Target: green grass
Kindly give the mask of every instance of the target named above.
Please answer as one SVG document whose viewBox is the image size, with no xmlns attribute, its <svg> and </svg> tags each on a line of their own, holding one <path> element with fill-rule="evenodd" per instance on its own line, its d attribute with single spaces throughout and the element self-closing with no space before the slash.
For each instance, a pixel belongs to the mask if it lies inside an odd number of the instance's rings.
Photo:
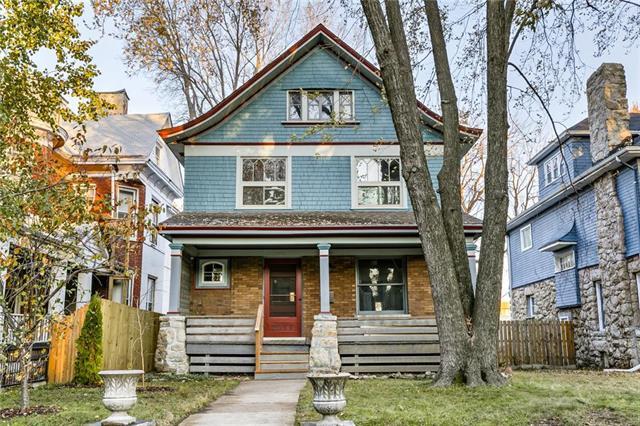
<svg viewBox="0 0 640 426">
<path fill-rule="evenodd" d="M 170 387 L 172 390 L 145 392 L 138 392 L 138 403 L 130 413 L 140 419 L 155 419 L 158 425 L 176 425 L 188 415 L 204 408 L 207 404 L 238 385 L 239 380 L 199 376 L 156 376 L 147 377 L 147 386 Z M 31 390 L 31 405 L 57 406 L 61 409 L 58 413 L 47 415 L 34 415 L 0 422 L 0 424 L 23 425 L 81 425 L 107 418 L 109 412 L 101 403 L 103 388 L 72 387 L 56 385 L 44 385 Z M 0 392 L 0 408 L 13 407 L 18 406 L 20 398 L 19 388 L 11 388 Z"/>
<path fill-rule="evenodd" d="M 640 425 L 640 375 L 607 375 L 602 373 L 579 371 L 541 371 L 537 372 L 516 372 L 505 387 L 487 387 L 470 389 L 460 386 L 445 388 L 432 388 L 428 380 L 394 379 L 370 379 L 349 381 L 346 388 L 348 405 L 341 418 L 355 421 L 357 426 L 372 425 L 577 425 Z M 311 388 L 308 383 L 300 397 L 297 410 L 297 422 L 320 418 L 314 411 L 311 403 L 312 395 Z"/>
</svg>

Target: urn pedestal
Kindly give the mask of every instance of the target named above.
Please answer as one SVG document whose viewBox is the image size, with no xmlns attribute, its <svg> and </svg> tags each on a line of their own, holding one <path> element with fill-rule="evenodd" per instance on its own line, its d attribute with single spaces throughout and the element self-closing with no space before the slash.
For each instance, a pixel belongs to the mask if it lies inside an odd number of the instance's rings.
<svg viewBox="0 0 640 426">
<path fill-rule="evenodd" d="M 141 370 L 106 370 L 99 373 L 103 380 L 105 385 L 105 389 L 102 401 L 105 407 L 112 412 L 108 418 L 101 421 L 100 425 L 130 425 L 136 423 L 136 418 L 126 413 L 137 403 L 136 386 L 140 377 L 144 372 Z"/>
<path fill-rule="evenodd" d="M 313 389 L 313 405 L 316 411 L 324 416 L 319 422 L 305 422 L 302 426 L 354 426 L 354 422 L 339 419 L 338 414 L 343 411 L 347 403 L 344 393 L 345 384 L 350 375 L 349 373 L 312 373 L 307 376 L 311 382 Z"/>
</svg>

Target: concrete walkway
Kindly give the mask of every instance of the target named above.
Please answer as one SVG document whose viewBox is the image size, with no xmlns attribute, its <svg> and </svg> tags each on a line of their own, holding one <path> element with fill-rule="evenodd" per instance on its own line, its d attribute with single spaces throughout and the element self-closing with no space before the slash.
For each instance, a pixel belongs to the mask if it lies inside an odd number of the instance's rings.
<svg viewBox="0 0 640 426">
<path fill-rule="evenodd" d="M 243 382 L 229 393 L 220 397 L 201 412 L 190 416 L 181 423 L 182 426 L 198 426 L 202 425 L 229 426 L 249 426 L 253 425 L 266 426 L 293 426 L 295 419 L 296 406 L 299 394 L 307 380 L 253 380 Z"/>
</svg>

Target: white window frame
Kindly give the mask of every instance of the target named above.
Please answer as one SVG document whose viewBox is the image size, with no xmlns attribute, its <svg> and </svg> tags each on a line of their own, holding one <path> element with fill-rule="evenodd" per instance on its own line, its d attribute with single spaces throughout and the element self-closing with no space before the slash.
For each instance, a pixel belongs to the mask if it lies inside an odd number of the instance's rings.
<svg viewBox="0 0 640 426">
<path fill-rule="evenodd" d="M 236 181 L 236 208 L 252 210 L 257 209 L 267 210 L 282 209 L 291 209 L 291 156 L 237 156 Z M 245 182 L 242 180 L 243 160 L 248 159 L 268 159 L 271 158 L 284 158 L 286 161 L 286 182 L 255 182 L 257 181 Z M 246 207 L 243 203 L 243 186 L 285 186 L 285 201 L 284 205 L 248 205 Z"/>
<path fill-rule="evenodd" d="M 558 320 L 561 321 L 572 321 L 573 317 L 572 313 L 569 311 L 565 311 L 563 312 L 559 312 L 558 315 Z"/>
<path fill-rule="evenodd" d="M 204 258 L 198 260 L 198 278 L 196 282 L 196 289 L 223 289 L 230 288 L 229 259 L 219 258 Z M 204 282 L 203 278 L 204 274 L 203 271 L 205 266 L 212 263 L 218 263 L 223 265 L 223 270 L 224 282 L 220 283 Z"/>
<path fill-rule="evenodd" d="M 566 168 L 563 157 L 561 152 L 559 152 L 543 162 L 543 170 L 544 176 L 545 186 L 552 184 L 566 174 Z M 552 176 L 550 180 L 548 179 L 547 168 L 548 166 L 552 167 L 551 172 Z"/>
<path fill-rule="evenodd" d="M 602 291 L 602 281 L 594 281 L 594 286 L 596 294 L 596 304 L 597 304 L 596 308 L 598 324 L 599 331 L 601 332 L 605 331 L 606 326 L 606 322 L 604 308 L 604 297 Z"/>
<path fill-rule="evenodd" d="M 161 157 L 162 159 L 163 148 L 161 144 L 157 142 L 154 148 L 154 158 L 156 165 L 160 165 Z"/>
<path fill-rule="evenodd" d="M 534 318 L 536 312 L 535 299 L 534 295 L 527 295 L 525 299 L 526 301 L 526 314 L 527 318 Z"/>
<path fill-rule="evenodd" d="M 407 209 L 407 204 L 406 186 L 402 177 L 402 164 L 399 156 L 387 155 L 389 156 L 379 155 L 359 155 L 351 157 L 351 172 L 352 192 L 351 190 L 352 209 L 364 210 L 379 209 Z M 360 159 L 398 159 L 400 167 L 399 174 L 399 181 L 361 182 L 357 181 L 357 161 Z M 389 204 L 383 205 L 358 205 L 358 188 L 361 186 L 399 186 L 400 203 L 396 205 Z"/>
<path fill-rule="evenodd" d="M 157 287 L 157 282 L 158 280 L 156 276 L 151 275 L 147 275 L 147 289 L 145 299 L 145 309 L 149 311 L 154 311 L 155 305 L 155 294 Z M 150 283 L 153 282 L 153 285 Z"/>
<path fill-rule="evenodd" d="M 554 256 L 555 272 L 558 273 L 565 271 L 570 270 L 575 268 L 575 252 L 572 248 L 571 250 L 562 251 L 555 254 Z M 562 266 L 562 261 L 566 258 L 570 260 L 569 265 Z"/>
<path fill-rule="evenodd" d="M 134 200 L 136 208 L 138 207 L 139 203 L 139 193 L 137 188 L 127 186 L 123 185 L 118 185 L 117 190 L 117 196 L 116 201 L 117 203 L 116 208 L 114 214 L 115 214 L 115 218 L 121 219 L 119 216 L 119 209 L 121 205 L 121 203 L 120 194 L 121 190 L 127 191 L 131 191 L 134 195 Z"/>
<path fill-rule="evenodd" d="M 73 188 L 79 193 L 82 193 L 87 201 L 88 204 L 92 205 L 95 201 L 97 193 L 97 187 L 95 183 L 89 182 L 87 183 L 77 183 L 73 184 Z M 89 198 L 88 194 L 92 194 Z"/>
<path fill-rule="evenodd" d="M 162 208 L 162 204 L 156 199 L 152 196 L 151 207 L 158 207 L 160 211 L 155 211 L 155 208 L 153 210 L 151 213 L 151 222 L 156 232 L 150 232 L 150 242 L 152 246 L 157 246 L 158 242 L 158 238 L 159 236 L 158 231 L 160 220 L 160 215 Z"/>
<path fill-rule="evenodd" d="M 286 109 L 285 122 L 292 123 L 301 123 L 310 122 L 314 123 L 321 122 L 331 122 L 333 121 L 349 123 L 356 122 L 355 95 L 355 91 L 350 89 L 319 89 L 301 90 L 286 90 Z M 333 97 L 334 117 L 327 119 L 308 119 L 308 104 L 309 98 L 306 93 L 315 93 L 318 92 L 333 92 Z M 345 120 L 340 120 L 340 113 L 339 96 L 341 92 L 351 92 L 351 102 L 352 118 Z M 289 117 L 290 105 L 290 93 L 301 93 L 301 119 L 294 119 Z"/>
<path fill-rule="evenodd" d="M 527 251 L 533 247 L 533 243 L 532 224 L 526 224 L 528 225 L 524 226 L 519 230 L 520 234 L 520 242 L 521 252 Z M 529 245 L 525 247 L 524 241 L 523 234 L 528 231 L 529 235 Z"/>
</svg>

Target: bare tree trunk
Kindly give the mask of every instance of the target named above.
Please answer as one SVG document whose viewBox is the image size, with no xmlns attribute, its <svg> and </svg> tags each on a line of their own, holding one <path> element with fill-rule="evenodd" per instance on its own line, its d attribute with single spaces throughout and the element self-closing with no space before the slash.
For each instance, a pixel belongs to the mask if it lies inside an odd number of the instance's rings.
<svg viewBox="0 0 640 426">
<path fill-rule="evenodd" d="M 417 102 L 415 96 L 410 60 L 402 23 L 399 3 L 393 0 L 388 0 L 386 4 L 389 26 L 387 26 L 381 6 L 377 0 L 362 0 L 363 8 L 372 33 L 395 128 L 400 144 L 400 152 L 403 169 L 402 173 L 408 187 L 431 282 L 441 347 L 441 360 L 437 384 L 450 384 L 466 364 L 467 340 L 467 331 L 464 319 L 464 309 L 460 297 L 450 297 L 459 294 L 457 275 L 448 241 L 447 234 L 436 194 L 432 186 L 424 184 L 431 181 L 424 151 L 424 145 L 418 124 Z"/>
<path fill-rule="evenodd" d="M 484 379 L 488 384 L 501 384 L 505 379 L 498 373 L 497 347 L 501 285 L 508 207 L 508 192 L 507 148 L 508 134 L 507 92 L 507 71 L 508 51 L 511 23 L 515 7 L 515 0 L 507 0 L 505 4 L 500 0 L 489 0 L 486 7 L 487 13 L 487 85 L 487 163 L 485 175 L 485 186 L 486 196 L 483 232 L 474 314 L 474 327 L 473 352 L 481 368 Z"/>
<path fill-rule="evenodd" d="M 31 369 L 31 344 L 27 343 L 21 346 L 20 353 L 20 365 L 22 374 L 21 393 L 21 411 L 24 413 L 30 404 L 29 385 L 29 381 Z"/>
</svg>

